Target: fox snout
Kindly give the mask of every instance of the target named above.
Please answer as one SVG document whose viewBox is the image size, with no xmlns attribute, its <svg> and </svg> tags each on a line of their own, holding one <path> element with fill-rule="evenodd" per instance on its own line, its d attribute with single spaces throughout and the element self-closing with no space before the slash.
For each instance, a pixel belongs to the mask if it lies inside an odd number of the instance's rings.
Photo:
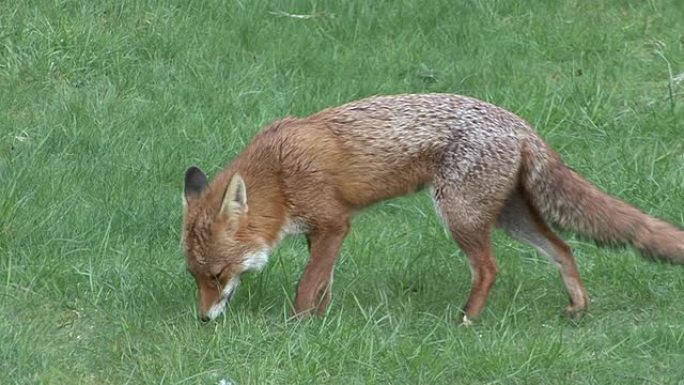
<svg viewBox="0 0 684 385">
<path fill-rule="evenodd" d="M 215 303 L 214 302 L 208 310 L 204 312 L 200 310 L 200 321 L 204 323 L 208 322 L 214 319 L 223 312 L 226 306 L 227 306 L 235 291 L 234 288 L 231 292 L 226 295 L 222 295 Z"/>
<path fill-rule="evenodd" d="M 235 292 L 239 283 L 239 277 L 234 277 L 222 288 L 215 283 L 213 284 L 205 284 L 198 282 L 200 302 L 200 320 L 203 322 L 207 322 L 216 318 L 221 314 L 222 314 Z"/>
</svg>

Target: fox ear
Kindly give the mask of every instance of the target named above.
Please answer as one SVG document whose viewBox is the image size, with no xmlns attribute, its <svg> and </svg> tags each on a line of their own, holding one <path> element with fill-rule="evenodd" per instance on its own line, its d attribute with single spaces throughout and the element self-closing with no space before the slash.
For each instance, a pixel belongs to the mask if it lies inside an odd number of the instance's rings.
<svg viewBox="0 0 684 385">
<path fill-rule="evenodd" d="M 226 216 L 230 217 L 244 213 L 247 211 L 247 194 L 244 181 L 240 175 L 235 174 L 232 178 L 226 190 L 221 208 L 221 212 Z"/>
<path fill-rule="evenodd" d="M 206 175 L 198 167 L 192 166 L 187 169 L 185 174 L 184 201 L 185 202 L 194 198 L 197 198 L 208 186 L 208 181 Z"/>
</svg>

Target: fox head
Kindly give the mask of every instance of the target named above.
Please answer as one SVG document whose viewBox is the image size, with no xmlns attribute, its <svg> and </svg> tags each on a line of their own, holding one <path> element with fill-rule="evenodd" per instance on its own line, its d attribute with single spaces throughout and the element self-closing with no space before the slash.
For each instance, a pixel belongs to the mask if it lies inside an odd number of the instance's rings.
<svg viewBox="0 0 684 385">
<path fill-rule="evenodd" d="M 234 174 L 224 191 L 213 191 L 209 184 L 206 176 L 198 167 L 190 167 L 185 175 L 183 244 L 188 270 L 196 281 L 199 293 L 199 304 L 200 320 L 205 321 L 212 320 L 222 313 L 237 288 L 242 274 L 248 271 L 261 269 L 267 261 L 268 250 L 263 241 L 256 238 L 247 230 L 248 216 L 248 203 L 246 186 L 241 176 Z"/>
</svg>

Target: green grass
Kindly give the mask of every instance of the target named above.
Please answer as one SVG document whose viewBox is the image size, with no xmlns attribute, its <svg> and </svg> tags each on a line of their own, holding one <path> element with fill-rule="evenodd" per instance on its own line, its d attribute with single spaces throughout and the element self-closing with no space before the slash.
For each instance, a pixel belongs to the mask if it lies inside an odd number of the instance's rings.
<svg viewBox="0 0 684 385">
<path fill-rule="evenodd" d="M 207 326 L 197 322 L 195 284 L 185 270 L 180 244 L 182 176 L 187 165 L 200 164 L 214 176 L 264 124 L 288 114 L 302 115 L 372 94 L 438 91 L 472 95 L 498 104 L 528 119 L 574 168 L 601 187 L 673 223 L 684 224 L 684 3 L 678 0 L 614 1 L 281 1 L 17 1 L 0 1 L 0 384 L 218 384 L 223 378 L 238 384 L 682 384 L 684 380 L 684 272 L 681 268 L 649 263 L 627 250 L 602 249 L 566 234 L 575 251 L 592 300 L 592 311 L 576 325 L 560 315 L 567 300 L 556 270 L 530 249 L 497 234 L 496 247 L 501 273 L 481 321 L 472 328 L 459 327 L 455 319 L 469 289 L 470 275 L 464 258 L 441 228 L 426 195 L 402 198 L 373 207 L 357 218 L 337 266 L 333 302 L 327 317 L 297 324 L 288 320 L 295 286 L 306 259 L 305 246 L 299 238 L 283 242 L 266 270 L 245 280 L 225 317 Z M 313 14 L 313 19 L 298 19 L 285 14 Z"/>
</svg>

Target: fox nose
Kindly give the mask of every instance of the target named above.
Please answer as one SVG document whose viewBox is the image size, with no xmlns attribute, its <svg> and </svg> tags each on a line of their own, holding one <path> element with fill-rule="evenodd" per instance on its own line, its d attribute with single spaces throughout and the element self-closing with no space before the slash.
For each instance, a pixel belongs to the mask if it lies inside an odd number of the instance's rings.
<svg viewBox="0 0 684 385">
<path fill-rule="evenodd" d="M 206 315 L 202 315 L 200 316 L 200 320 L 202 323 L 206 323 L 210 321 L 210 317 Z"/>
</svg>

